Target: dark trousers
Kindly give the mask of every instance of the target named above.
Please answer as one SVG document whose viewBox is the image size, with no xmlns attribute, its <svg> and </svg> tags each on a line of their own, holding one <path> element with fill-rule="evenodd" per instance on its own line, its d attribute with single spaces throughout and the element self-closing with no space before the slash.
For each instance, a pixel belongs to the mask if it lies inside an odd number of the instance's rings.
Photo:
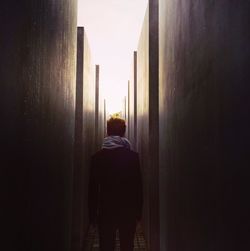
<svg viewBox="0 0 250 251">
<path fill-rule="evenodd" d="M 134 239 L 136 228 L 136 220 L 134 219 L 125 219 L 127 220 L 122 219 L 114 220 L 115 219 L 108 220 L 108 216 L 106 219 L 100 220 L 99 225 L 99 233 L 100 247 L 100 251 L 113 251 L 115 247 L 115 243 L 116 231 L 117 229 L 119 232 L 120 247 L 121 251 L 133 251 L 134 243 Z"/>
</svg>

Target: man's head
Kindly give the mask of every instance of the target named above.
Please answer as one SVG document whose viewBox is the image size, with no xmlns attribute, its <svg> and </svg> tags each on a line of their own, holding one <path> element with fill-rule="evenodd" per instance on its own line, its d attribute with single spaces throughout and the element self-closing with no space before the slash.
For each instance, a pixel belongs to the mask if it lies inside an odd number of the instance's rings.
<svg viewBox="0 0 250 251">
<path fill-rule="evenodd" d="M 110 118 L 107 122 L 107 132 L 108 136 L 118 136 L 123 137 L 125 134 L 126 129 L 125 120 L 118 118 Z"/>
</svg>

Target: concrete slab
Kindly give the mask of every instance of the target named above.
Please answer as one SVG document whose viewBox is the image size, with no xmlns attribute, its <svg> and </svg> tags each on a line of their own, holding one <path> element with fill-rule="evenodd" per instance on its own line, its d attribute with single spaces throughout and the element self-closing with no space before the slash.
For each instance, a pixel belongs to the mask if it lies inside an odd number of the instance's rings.
<svg viewBox="0 0 250 251">
<path fill-rule="evenodd" d="M 72 250 L 82 250 L 84 234 L 87 230 L 88 222 L 88 209 L 87 205 L 88 195 L 88 182 L 90 163 L 90 159 L 95 150 L 95 98 L 96 93 L 95 80 L 95 68 L 92 62 L 90 49 L 87 37 L 83 27 L 77 27 L 77 68 L 76 91 L 76 110 L 75 133 L 75 149 L 74 172 L 73 213 L 72 240 Z"/>
<path fill-rule="evenodd" d="M 146 233 L 146 238 L 151 250 L 159 250 L 159 172 L 159 164 L 158 159 L 159 143 L 158 126 L 159 128 L 158 109 L 158 76 L 158 54 L 158 1 L 154 0 L 150 0 L 144 21 L 137 52 L 137 149 L 140 155 L 143 175 L 144 195 L 144 225 Z"/>
<path fill-rule="evenodd" d="M 41 0 L 35 1 L 25 0 L 23 1 L 1 1 L 0 5 L 1 13 L 0 18 L 1 40 L 0 94 L 1 110 L 1 142 L 4 146 L 2 153 L 4 157 L 1 162 L 1 167 L 6 173 L 6 182 L 0 182 L 6 185 L 2 190 L 8 191 L 2 201 L 5 201 L 5 206 L 1 204 L 1 209 L 8 207 L 4 214 L 7 221 L 5 226 L 4 220 L 0 222 L 6 236 L 2 236 L 1 250 L 53 250 L 68 251 L 70 243 L 71 207 L 73 155 L 75 92 L 76 14 L 76 0 L 69 0 L 55 1 Z M 6 241 L 7 247 L 3 247 Z"/>
<path fill-rule="evenodd" d="M 98 150 L 101 148 L 104 136 L 105 136 L 104 115 L 104 108 L 103 104 L 104 100 L 102 89 L 100 85 L 100 76 L 101 78 L 100 72 L 101 74 L 100 70 L 101 70 L 99 65 L 96 65 L 96 108 L 95 112 L 96 120 L 95 124 L 96 128 L 95 134 L 96 140 L 96 150 Z"/>
<path fill-rule="evenodd" d="M 245 221 L 248 217 L 249 208 L 246 201 L 249 186 L 246 186 L 249 175 L 249 158 L 246 153 L 250 141 L 249 120 L 245 118 L 249 111 L 249 63 L 250 56 L 249 17 L 250 5 L 246 1 L 239 3 L 235 1 L 170 1 L 160 0 L 160 87 L 159 91 L 160 97 L 159 109 L 160 119 L 160 186 L 161 250 L 174 250 L 178 251 L 189 250 L 244 250 L 249 249 L 249 240 Z"/>
<path fill-rule="evenodd" d="M 128 120 L 127 124 L 128 128 L 128 137 L 131 143 L 134 150 L 136 149 L 136 145 L 137 125 L 137 96 L 136 92 L 137 88 L 137 52 L 134 52 L 133 57 L 131 70 L 130 79 L 128 83 Z"/>
</svg>

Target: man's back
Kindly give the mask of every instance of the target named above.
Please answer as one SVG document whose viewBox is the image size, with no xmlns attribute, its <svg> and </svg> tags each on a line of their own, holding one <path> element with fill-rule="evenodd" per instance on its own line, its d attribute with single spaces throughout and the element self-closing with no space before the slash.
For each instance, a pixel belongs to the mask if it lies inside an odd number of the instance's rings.
<svg viewBox="0 0 250 251">
<path fill-rule="evenodd" d="M 90 194 L 89 198 L 90 214 L 98 210 L 100 215 L 101 216 L 106 217 L 110 216 L 119 218 L 124 217 L 133 217 L 140 218 L 142 207 L 142 189 L 139 158 L 137 153 L 123 147 L 112 149 L 103 149 L 96 153 L 92 158 L 90 181 Z"/>
</svg>

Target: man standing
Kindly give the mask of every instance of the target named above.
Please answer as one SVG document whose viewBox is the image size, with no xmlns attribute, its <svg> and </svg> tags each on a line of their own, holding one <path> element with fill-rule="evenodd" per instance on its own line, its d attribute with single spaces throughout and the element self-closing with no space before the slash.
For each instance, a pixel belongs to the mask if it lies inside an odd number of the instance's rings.
<svg viewBox="0 0 250 251">
<path fill-rule="evenodd" d="M 104 140 L 102 149 L 95 154 L 92 158 L 90 174 L 89 191 L 89 216 L 91 225 L 97 223 L 99 228 L 100 246 L 100 251 L 110 251 L 114 250 L 115 244 L 115 238 L 116 230 L 119 230 L 120 245 L 122 251 L 132 251 L 137 221 L 141 220 L 143 198 L 142 191 L 142 183 L 140 169 L 139 158 L 138 154 L 130 149 L 130 142 L 124 137 L 126 128 L 125 121 L 119 118 L 110 118 L 107 123 L 107 136 Z"/>
</svg>

